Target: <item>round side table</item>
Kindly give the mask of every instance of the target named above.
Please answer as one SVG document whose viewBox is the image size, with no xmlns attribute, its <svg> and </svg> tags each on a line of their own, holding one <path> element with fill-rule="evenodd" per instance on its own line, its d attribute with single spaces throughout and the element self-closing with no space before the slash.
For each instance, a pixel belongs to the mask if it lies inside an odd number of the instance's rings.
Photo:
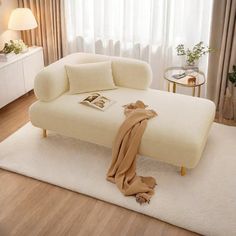
<svg viewBox="0 0 236 236">
<path fill-rule="evenodd" d="M 181 67 L 170 67 L 166 69 L 164 73 L 164 77 L 168 82 L 168 90 L 170 93 L 171 89 L 171 84 L 173 84 L 172 91 L 174 93 L 176 93 L 176 89 L 177 85 L 188 87 L 192 88 L 192 96 L 195 96 L 196 88 L 198 88 L 198 92 L 197 96 L 200 97 L 201 95 L 201 86 L 205 84 L 205 74 L 201 71 L 185 70 Z M 186 73 L 185 77 L 178 79 L 177 79 L 172 76 L 186 72 L 184 73 Z M 191 77 L 195 77 L 196 79 L 194 82 L 190 83 L 189 84 L 189 80 Z"/>
</svg>

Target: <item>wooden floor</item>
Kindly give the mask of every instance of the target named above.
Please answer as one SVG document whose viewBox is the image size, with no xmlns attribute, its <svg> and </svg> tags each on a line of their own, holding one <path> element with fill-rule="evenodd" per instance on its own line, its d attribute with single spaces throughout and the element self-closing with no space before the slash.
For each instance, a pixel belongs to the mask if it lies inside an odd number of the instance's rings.
<svg viewBox="0 0 236 236">
<path fill-rule="evenodd" d="M 159 236 L 188 236 L 197 234 L 188 231 L 144 215 L 113 205 L 76 193 L 13 173 L 0 169 L 0 236 L 17 235 L 21 236 L 50 235 L 83 235 L 87 236 L 91 235 L 102 236 L 110 235 L 114 236 L 118 235 L 137 236 L 150 236 L 154 235 Z M 28 108 L 35 100 L 35 94 L 31 93 L 27 96 L 22 97 L 0 110 L 0 142 L 13 133 L 28 121 Z"/>
</svg>

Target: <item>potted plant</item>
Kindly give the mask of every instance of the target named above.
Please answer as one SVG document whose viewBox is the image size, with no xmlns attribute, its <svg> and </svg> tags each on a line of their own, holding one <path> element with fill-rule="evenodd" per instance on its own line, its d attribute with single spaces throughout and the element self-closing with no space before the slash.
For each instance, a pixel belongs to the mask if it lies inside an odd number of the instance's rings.
<svg viewBox="0 0 236 236">
<path fill-rule="evenodd" d="M 7 43 L 5 43 L 4 47 L 0 52 L 0 61 L 6 61 L 13 56 L 15 55 L 13 54 L 18 54 L 27 51 L 27 47 L 25 43 L 21 40 L 11 40 Z"/>
<path fill-rule="evenodd" d="M 212 51 L 212 49 L 207 46 L 204 45 L 202 41 L 198 43 L 191 49 L 187 48 L 186 50 L 184 44 L 179 44 L 176 48 L 178 57 L 179 56 L 185 56 L 185 60 L 184 65 L 183 64 L 184 69 L 198 69 L 198 62 L 201 57 Z"/>
</svg>

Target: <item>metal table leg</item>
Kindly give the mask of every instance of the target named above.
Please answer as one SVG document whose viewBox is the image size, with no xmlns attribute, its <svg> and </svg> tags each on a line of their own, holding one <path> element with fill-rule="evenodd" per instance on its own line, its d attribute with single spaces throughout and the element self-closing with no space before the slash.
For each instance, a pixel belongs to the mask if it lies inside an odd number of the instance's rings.
<svg viewBox="0 0 236 236">
<path fill-rule="evenodd" d="M 193 87 L 192 94 L 192 96 L 195 96 L 195 87 Z"/>
<path fill-rule="evenodd" d="M 201 86 L 202 85 L 198 86 L 198 97 L 202 96 L 201 95 Z"/>
<path fill-rule="evenodd" d="M 173 93 L 176 93 L 176 83 L 173 83 Z"/>
</svg>

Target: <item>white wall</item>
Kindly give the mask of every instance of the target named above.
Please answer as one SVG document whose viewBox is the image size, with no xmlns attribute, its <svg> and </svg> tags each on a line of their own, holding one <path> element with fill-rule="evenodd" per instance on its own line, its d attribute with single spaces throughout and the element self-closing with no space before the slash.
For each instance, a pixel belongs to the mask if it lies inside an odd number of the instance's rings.
<svg viewBox="0 0 236 236">
<path fill-rule="evenodd" d="M 9 30 L 8 29 L 8 21 L 12 10 L 18 7 L 18 5 L 17 0 L 0 0 L 0 51 L 3 47 L 5 42 L 9 41 L 11 39 L 16 39 L 20 38 L 20 32 Z"/>
</svg>

